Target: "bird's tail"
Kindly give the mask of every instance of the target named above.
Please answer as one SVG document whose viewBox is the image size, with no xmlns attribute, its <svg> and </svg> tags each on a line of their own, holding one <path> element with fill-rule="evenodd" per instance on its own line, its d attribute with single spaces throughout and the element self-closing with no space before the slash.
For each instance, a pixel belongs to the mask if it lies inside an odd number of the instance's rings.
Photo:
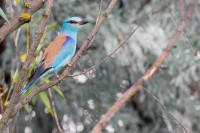
<svg viewBox="0 0 200 133">
<path fill-rule="evenodd" d="M 39 76 L 38 78 L 37 78 L 33 80 L 29 81 L 25 88 L 21 91 L 20 95 L 22 95 L 28 91 L 32 85 L 36 83 L 40 78 Z"/>
<path fill-rule="evenodd" d="M 21 95 L 28 91 L 33 84 L 34 84 L 41 78 L 50 72 L 49 69 L 50 71 L 51 67 L 45 69 L 43 66 L 44 65 L 39 65 L 41 66 L 38 66 L 33 74 L 29 77 L 28 82 L 26 86 L 22 91 L 20 94 Z"/>
</svg>

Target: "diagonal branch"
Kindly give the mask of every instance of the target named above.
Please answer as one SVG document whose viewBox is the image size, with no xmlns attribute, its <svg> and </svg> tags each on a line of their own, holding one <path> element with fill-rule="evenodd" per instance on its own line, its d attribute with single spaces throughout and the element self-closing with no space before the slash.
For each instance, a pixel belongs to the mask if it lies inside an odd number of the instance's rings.
<svg viewBox="0 0 200 133">
<path fill-rule="evenodd" d="M 0 42 L 2 42 L 6 37 L 7 36 L 22 25 L 28 22 L 26 21 L 22 21 L 20 20 L 21 16 L 22 13 L 26 12 L 30 14 L 31 15 L 35 13 L 35 12 L 39 10 L 46 1 L 47 0 L 35 0 L 29 5 L 31 6 L 26 6 L 24 10 L 20 13 L 12 18 L 9 22 L 4 23 L 4 24 L 0 29 Z"/>
<path fill-rule="evenodd" d="M 15 113 L 19 110 L 27 103 L 36 95 L 40 92 L 49 88 L 60 82 L 70 74 L 70 71 L 73 65 L 75 65 L 78 60 L 86 49 L 87 49 L 90 44 L 91 41 L 94 37 L 102 25 L 103 23 L 111 12 L 115 5 L 117 1 L 118 0 L 112 0 L 109 5 L 102 17 L 100 18 L 98 22 L 93 29 L 84 42 L 79 50 L 70 63 L 69 67 L 66 68 L 58 78 L 56 78 L 47 84 L 42 85 L 40 86 L 36 89 L 32 91 L 29 95 L 24 98 L 15 106 L 15 110 L 14 113 Z"/>
<path fill-rule="evenodd" d="M 157 59 L 154 63 L 151 68 L 147 70 L 145 74 L 134 84 L 123 94 L 121 98 L 112 105 L 106 113 L 107 114 L 102 115 L 101 119 L 99 121 L 92 130 L 91 133 L 100 133 L 101 131 L 107 124 L 119 109 L 121 109 L 125 104 L 134 94 L 141 89 L 143 85 L 147 82 L 158 69 L 161 64 L 162 64 L 169 54 L 170 52 L 176 44 L 176 42 L 181 34 L 181 33 L 185 27 L 189 19 L 190 18 L 188 17 L 186 18 L 181 20 L 177 29 L 175 30 L 177 31 L 173 34 L 171 39 L 168 44 L 166 49 L 163 52 Z M 189 15 L 187 16 L 191 16 L 192 12 L 193 12 L 196 1 L 194 0 L 193 1 L 193 2 L 189 9 L 187 13 Z"/>
<path fill-rule="evenodd" d="M 131 37 L 142 24 L 144 22 L 141 22 L 130 34 L 122 43 L 121 41 L 121 44 L 116 48 L 107 56 L 98 63 L 96 65 L 92 66 L 91 67 L 87 69 L 82 72 L 77 73 L 77 74 L 70 75 L 68 76 L 72 77 L 78 76 L 84 74 L 96 68 L 101 65 L 101 64 L 107 60 L 114 54 L 123 46 L 124 46 Z"/>
<path fill-rule="evenodd" d="M 177 124 L 180 125 L 183 130 L 187 133 L 189 132 L 187 130 L 181 122 L 175 118 L 176 117 L 171 114 L 173 113 L 170 113 L 165 105 L 161 103 L 161 101 L 151 92 L 145 88 L 142 88 L 157 102 L 163 109 L 164 110 L 168 113 L 170 117 L 174 119 Z"/>
<path fill-rule="evenodd" d="M 15 106 L 19 101 L 19 93 L 23 87 L 24 82 L 26 78 L 26 76 L 28 72 L 30 63 L 34 60 L 34 53 L 42 37 L 45 27 L 47 23 L 48 18 L 52 7 L 53 6 L 53 2 L 52 0 L 48 0 L 45 11 L 44 12 L 41 19 L 40 24 L 36 33 L 35 34 L 35 39 L 32 44 L 25 63 L 23 65 L 21 70 L 22 70 L 20 74 L 20 81 L 16 84 L 14 88 L 15 88 L 12 95 L 7 108 L 3 115 L 2 119 L 0 121 L 0 133 L 4 131 L 2 130 L 6 128 L 5 127 L 10 119 L 12 118 L 14 114 L 13 113 Z"/>
</svg>

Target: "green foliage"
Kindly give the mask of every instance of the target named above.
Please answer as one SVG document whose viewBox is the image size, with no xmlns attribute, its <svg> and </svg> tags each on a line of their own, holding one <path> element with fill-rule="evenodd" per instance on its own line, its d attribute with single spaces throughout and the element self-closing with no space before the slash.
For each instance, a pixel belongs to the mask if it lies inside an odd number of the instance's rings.
<svg viewBox="0 0 200 133">
<path fill-rule="evenodd" d="M 4 18 L 3 19 L 7 21 L 8 23 L 8 19 L 6 15 L 2 9 L 1 7 L 0 9 L 0 16 Z"/>
<path fill-rule="evenodd" d="M 20 0 L 16 0 L 16 3 L 19 4 Z"/>
<path fill-rule="evenodd" d="M 55 90 L 61 97 L 65 98 L 64 94 L 63 93 L 61 88 L 56 85 L 52 87 L 54 91 Z M 41 80 L 45 82 L 43 83 L 47 83 L 51 81 L 50 80 L 46 78 L 44 78 Z"/>
<path fill-rule="evenodd" d="M 31 110 L 28 104 L 27 103 L 24 107 L 24 108 L 26 111 L 26 112 L 30 113 L 31 111 Z"/>
<path fill-rule="evenodd" d="M 53 30 L 54 30 L 57 25 L 56 21 L 55 23 L 54 21 L 53 23 L 47 26 L 45 32 L 46 34 Z"/>
<path fill-rule="evenodd" d="M 50 102 L 48 95 L 47 96 L 46 92 L 42 91 L 44 92 L 40 92 L 39 94 L 42 101 L 47 108 L 51 115 L 54 116 L 54 115 Z"/>
</svg>

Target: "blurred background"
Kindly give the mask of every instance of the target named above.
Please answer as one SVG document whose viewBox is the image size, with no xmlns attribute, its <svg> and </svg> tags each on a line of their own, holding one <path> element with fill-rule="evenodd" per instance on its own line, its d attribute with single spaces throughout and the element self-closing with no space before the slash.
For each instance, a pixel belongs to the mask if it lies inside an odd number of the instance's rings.
<svg viewBox="0 0 200 133">
<path fill-rule="evenodd" d="M 117 4 L 112 12 L 96 36 L 90 48 L 84 54 L 72 70 L 72 74 L 80 72 L 96 64 L 113 51 L 142 21 L 144 23 L 140 27 L 123 47 L 115 54 L 111 58 L 95 69 L 85 74 L 79 76 L 66 78 L 63 82 L 52 88 L 53 97 L 54 99 L 59 121 L 65 133 L 88 133 L 95 126 L 101 115 L 105 113 L 109 108 L 130 86 L 135 83 L 153 63 L 156 59 L 163 51 L 175 30 L 180 19 L 179 10 L 179 2 L 176 0 L 118 0 Z M 180 133 L 184 132 L 180 126 L 170 115 L 145 89 L 151 92 L 164 105 L 171 114 L 186 127 L 189 133 L 200 133 L 200 103 L 199 99 L 200 91 L 200 55 L 199 51 L 200 47 L 200 1 L 198 0 L 197 4 L 193 14 L 184 32 L 186 37 L 182 35 L 177 42 L 177 46 L 173 50 L 157 72 L 145 86 L 134 96 L 129 101 L 114 117 L 104 129 L 102 133 Z M 26 53 L 30 45 L 34 38 L 34 34 L 39 24 L 43 8 L 33 15 L 31 22 L 22 26 L 12 33 L 5 41 L 0 44 L 0 92 L 6 91 L 6 94 L 1 95 L 5 105 L 8 101 L 14 85 L 20 77 L 19 76 L 20 68 L 26 57 Z M 74 16 L 80 16 L 87 19 L 95 21 L 99 6 L 99 0 L 55 0 L 51 15 L 39 46 L 35 53 L 36 59 L 30 66 L 29 76 L 40 60 L 44 50 L 55 37 L 58 33 L 64 19 Z M 15 128 L 15 133 L 56 133 L 58 132 L 53 115 L 54 115 L 47 92 L 42 92 L 20 111 Z M 1 0 L 0 5 L 9 20 L 23 9 L 23 0 Z M 78 44 L 78 49 L 95 24 L 89 24 L 79 31 Z M 101 16 L 109 4 L 110 0 L 103 0 Z M 48 78 L 46 77 L 34 86 L 33 89 L 40 84 L 47 83 L 52 77 Z M 191 0 L 185 0 L 187 8 L 191 4 Z M 0 17 L 0 18 L 1 25 L 6 21 Z"/>
</svg>

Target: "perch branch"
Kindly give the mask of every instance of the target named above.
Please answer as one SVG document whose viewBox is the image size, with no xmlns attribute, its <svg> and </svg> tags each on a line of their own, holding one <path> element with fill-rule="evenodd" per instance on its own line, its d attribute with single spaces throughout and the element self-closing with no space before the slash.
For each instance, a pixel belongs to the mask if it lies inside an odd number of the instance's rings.
<svg viewBox="0 0 200 133">
<path fill-rule="evenodd" d="M 29 21 L 23 21 L 23 19 L 21 19 L 21 15 L 26 12 L 27 13 L 29 13 L 31 15 L 35 13 L 35 12 L 39 10 L 46 1 L 47 0 L 36 0 L 32 1 L 32 2 L 29 7 L 25 7 L 25 9 L 17 15 L 12 18 L 9 22 L 5 22 L 3 26 L 0 29 L 0 44 L 6 37 L 7 36 L 22 25 L 28 22 Z"/>
<path fill-rule="evenodd" d="M 72 67 L 76 63 L 83 53 L 88 47 L 89 46 L 92 39 L 96 34 L 102 25 L 103 23 L 111 12 L 115 5 L 117 1 L 118 0 L 112 0 L 109 5 L 102 17 L 100 18 L 98 22 L 93 29 L 90 34 L 89 34 L 87 38 L 83 43 L 81 47 L 70 63 L 70 64 L 62 73 L 59 77 L 54 79 L 47 84 L 42 85 L 38 87 L 39 88 L 33 90 L 29 95 L 24 98 L 15 106 L 15 110 L 14 113 L 15 113 L 19 110 L 27 103 L 36 95 L 40 92 L 49 88 L 60 82 L 70 74 L 70 71 Z"/>
<path fill-rule="evenodd" d="M 135 93 L 141 89 L 144 84 L 148 81 L 157 70 L 161 64 L 162 64 L 169 54 L 170 52 L 176 44 L 177 39 L 178 39 L 186 25 L 189 19 L 189 17 L 184 18 L 186 19 L 181 19 L 180 23 L 168 44 L 166 48 L 163 52 L 157 59 L 154 63 L 151 68 L 147 70 L 145 74 L 134 84 L 122 95 L 120 99 L 113 104 L 106 113 L 107 114 L 102 115 L 102 116 L 99 121 L 92 130 L 91 133 L 100 133 L 101 131 L 107 124 L 119 109 L 121 109 L 125 104 Z M 190 17 L 192 13 L 193 12 L 196 1 L 194 0 L 187 13 Z"/>
<path fill-rule="evenodd" d="M 51 9 L 53 5 L 53 1 L 52 0 L 48 0 L 45 11 L 44 12 L 41 19 L 40 24 L 36 33 L 35 34 L 35 39 L 32 44 L 26 60 L 21 69 L 20 77 L 21 77 L 19 82 L 15 85 L 15 88 L 8 105 L 5 112 L 4 113 L 2 119 L 0 121 L 0 133 L 5 129 L 5 127 L 10 119 L 12 118 L 14 114 L 13 113 L 15 106 L 19 101 L 19 92 L 23 89 L 23 85 L 26 78 L 26 76 L 28 72 L 30 63 L 34 60 L 34 53 L 39 43 L 42 36 L 48 19 Z"/>
</svg>

